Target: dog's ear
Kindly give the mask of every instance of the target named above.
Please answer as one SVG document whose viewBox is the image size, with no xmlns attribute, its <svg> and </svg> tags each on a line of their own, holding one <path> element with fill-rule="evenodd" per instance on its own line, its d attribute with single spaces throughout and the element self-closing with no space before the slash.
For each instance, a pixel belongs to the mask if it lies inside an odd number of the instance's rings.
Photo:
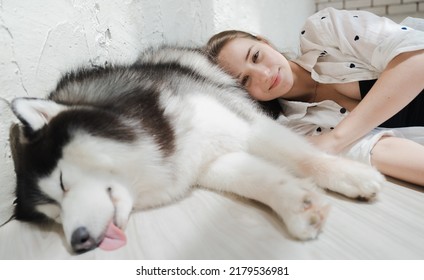
<svg viewBox="0 0 424 280">
<path fill-rule="evenodd" d="M 11 104 L 12 110 L 16 116 L 20 121 L 23 125 L 23 131 L 27 139 L 28 139 L 47 124 L 49 123 L 52 118 L 53 118 L 62 111 L 65 110 L 66 106 L 58 104 L 53 101 L 44 99 L 30 98 L 15 98 Z"/>
</svg>

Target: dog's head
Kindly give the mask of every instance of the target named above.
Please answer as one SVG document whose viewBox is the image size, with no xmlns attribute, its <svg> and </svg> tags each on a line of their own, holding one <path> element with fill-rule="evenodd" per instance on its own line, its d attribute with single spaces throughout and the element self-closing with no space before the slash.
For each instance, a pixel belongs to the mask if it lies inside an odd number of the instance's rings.
<svg viewBox="0 0 424 280">
<path fill-rule="evenodd" d="M 17 176 L 15 219 L 34 222 L 54 221 L 62 223 L 66 239 L 74 251 L 79 253 L 102 246 L 106 249 L 113 249 L 123 242 L 123 233 L 118 229 L 124 227 L 132 206 L 131 197 L 126 187 L 128 183 L 117 168 L 119 164 L 110 155 L 120 148 L 119 142 L 130 142 L 131 134 L 125 130 L 125 125 L 109 112 L 95 108 L 67 106 L 49 100 L 29 98 L 17 98 L 12 103 L 12 109 L 22 124 L 10 131 L 16 140 L 13 144 L 15 168 Z M 109 242 L 110 233 L 117 238 L 115 246 Z"/>
</svg>

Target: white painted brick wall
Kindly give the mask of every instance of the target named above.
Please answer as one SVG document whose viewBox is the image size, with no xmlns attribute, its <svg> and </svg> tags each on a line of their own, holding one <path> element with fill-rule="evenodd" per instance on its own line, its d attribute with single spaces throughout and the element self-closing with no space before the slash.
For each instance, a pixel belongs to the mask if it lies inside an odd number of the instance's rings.
<svg viewBox="0 0 424 280">
<path fill-rule="evenodd" d="M 344 8 L 347 9 L 359 8 L 364 7 L 371 7 L 372 1 L 370 0 L 353 0 L 349 1 L 346 1 L 345 4 Z"/>
<path fill-rule="evenodd" d="M 401 0 L 373 0 L 374 7 L 375 6 L 387 5 L 394 4 L 401 4 Z M 348 2 L 350 2 L 349 0 Z"/>
<path fill-rule="evenodd" d="M 400 14 L 409 13 L 413 13 L 417 12 L 417 3 L 408 3 L 410 4 L 394 5 L 390 5 L 389 4 L 387 13 L 390 15 L 391 14 Z"/>
<path fill-rule="evenodd" d="M 424 17 L 424 0 L 315 0 L 316 8 L 317 11 L 327 7 L 333 7 L 338 9 L 361 10 L 366 10 L 381 16 L 399 15 Z"/>
<path fill-rule="evenodd" d="M 403 0 L 402 3 L 414 3 L 419 2 L 421 1 L 413 0 Z"/>
<path fill-rule="evenodd" d="M 328 7 L 332 7 L 338 9 L 342 9 L 344 8 L 344 4 L 343 1 L 334 2 L 330 2 L 327 0 L 326 2 L 318 3 L 317 6 L 317 10 L 320 10 Z"/>
</svg>

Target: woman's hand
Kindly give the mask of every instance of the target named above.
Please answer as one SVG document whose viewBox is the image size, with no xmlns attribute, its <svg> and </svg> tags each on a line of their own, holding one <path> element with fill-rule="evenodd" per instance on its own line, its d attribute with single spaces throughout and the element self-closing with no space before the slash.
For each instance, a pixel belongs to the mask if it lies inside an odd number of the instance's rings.
<svg viewBox="0 0 424 280">
<path fill-rule="evenodd" d="M 343 146 L 337 138 L 332 132 L 328 132 L 320 135 L 312 136 L 308 136 L 307 139 L 311 144 L 320 150 L 331 154 L 337 154 L 343 151 L 345 147 Z"/>
<path fill-rule="evenodd" d="M 310 141 L 319 147 L 329 152 L 338 153 L 396 114 L 411 102 L 424 88 L 424 81 L 423 77 L 424 69 L 424 50 L 401 53 L 393 59 L 382 73 L 375 84 L 364 98 L 330 133 L 322 135 L 317 138 Z"/>
</svg>

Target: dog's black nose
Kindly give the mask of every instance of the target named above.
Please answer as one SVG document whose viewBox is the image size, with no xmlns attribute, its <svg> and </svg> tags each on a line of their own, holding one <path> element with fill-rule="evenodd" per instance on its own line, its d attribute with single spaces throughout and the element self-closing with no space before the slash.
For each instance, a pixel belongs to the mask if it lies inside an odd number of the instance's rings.
<svg viewBox="0 0 424 280">
<path fill-rule="evenodd" d="M 91 237 L 88 231 L 85 227 L 78 227 L 73 233 L 71 239 L 71 245 L 74 251 L 78 253 L 82 253 L 93 249 L 96 248 L 96 244 L 95 240 Z"/>
</svg>

